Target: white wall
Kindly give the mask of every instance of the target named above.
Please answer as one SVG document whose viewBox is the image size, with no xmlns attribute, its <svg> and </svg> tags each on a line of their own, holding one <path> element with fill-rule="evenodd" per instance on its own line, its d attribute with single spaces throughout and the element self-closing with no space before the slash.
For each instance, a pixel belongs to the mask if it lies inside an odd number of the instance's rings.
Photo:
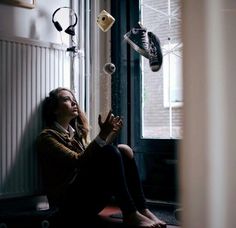
<svg viewBox="0 0 236 228">
<path fill-rule="evenodd" d="M 51 1 L 47 0 L 36 0 L 36 5 L 34 9 L 29 9 L 0 3 L 0 35 L 12 37 L 22 37 L 47 42 L 57 43 L 61 44 L 62 41 L 68 46 L 70 37 L 65 32 L 61 32 L 62 40 L 60 34 L 56 29 L 51 21 L 53 12 L 58 8 L 64 6 L 69 6 L 73 4 L 75 10 L 81 2 L 77 0 L 55 0 Z M 90 77 L 89 82 L 90 89 L 88 101 L 91 102 L 91 106 L 96 111 L 89 114 L 91 122 L 90 122 L 93 127 L 93 136 L 96 135 L 99 130 L 97 123 L 97 117 L 100 112 L 105 117 L 106 114 L 111 107 L 111 78 L 103 73 L 103 66 L 106 62 L 110 62 L 110 31 L 105 33 L 100 30 L 96 24 L 96 19 L 101 10 L 105 9 L 109 12 L 110 7 L 109 4 L 110 0 L 97 0 L 91 2 L 92 7 L 91 14 L 91 43 L 92 47 L 91 56 L 92 54 L 91 63 L 91 76 L 87 75 L 86 77 Z M 61 9 L 54 19 L 59 21 L 65 31 L 69 24 L 68 11 Z M 82 45 L 82 39 L 84 39 L 84 34 L 77 30 L 81 27 L 81 23 L 83 23 L 84 18 L 78 18 L 78 27 L 76 29 L 76 39 L 80 39 L 80 45 Z M 80 85 L 76 85 L 79 89 L 81 94 L 84 90 L 84 88 L 80 89 Z M 84 77 L 84 75 L 79 75 L 77 68 L 75 72 L 80 77 Z M 80 93 L 79 99 L 82 97 Z M 81 49 L 86 48 L 82 46 Z M 80 16 L 77 11 L 78 17 Z"/>
<path fill-rule="evenodd" d="M 61 50 L 60 45 L 50 45 L 53 43 L 61 44 L 61 40 L 60 33 L 55 29 L 51 19 L 53 13 L 58 7 L 69 6 L 69 1 L 55 0 L 51 1 L 45 0 L 38 0 L 35 9 L 29 9 L 8 5 L 0 4 L 0 77 L 0 101 L 2 109 L 0 113 L 0 180 L 0 198 L 10 197 L 14 197 L 22 195 L 31 195 L 40 192 L 41 188 L 39 183 L 40 179 L 37 167 L 37 160 L 36 153 L 32 153 L 35 148 L 35 140 L 41 129 L 41 103 L 50 90 L 60 86 L 64 86 L 69 87 L 70 81 L 70 57 L 67 52 Z M 64 10 L 61 14 L 61 10 L 56 18 L 65 30 L 69 25 L 69 15 L 68 10 Z M 62 34 L 64 43 L 68 44 L 70 36 L 63 31 Z"/>
<path fill-rule="evenodd" d="M 182 149 L 180 154 L 181 188 L 180 190 L 183 207 L 183 223 L 181 227 L 186 228 L 227 228 L 236 227 L 235 210 L 236 212 L 236 180 L 235 176 L 236 158 L 236 123 L 235 119 L 236 107 L 235 103 L 236 97 L 236 79 L 235 75 L 236 69 L 236 47 L 235 43 L 236 33 L 236 0 L 189 0 L 183 2 L 183 17 L 184 25 L 183 30 L 184 48 L 184 133 Z"/>
<path fill-rule="evenodd" d="M 57 43 L 61 43 L 60 34 L 55 28 L 51 20 L 53 12 L 59 7 L 66 6 L 70 6 L 70 1 L 66 0 L 55 0 L 51 1 L 45 0 L 36 1 L 36 6 L 32 9 L 23 8 L 10 5 L 0 4 L 0 34 L 11 36 L 16 36 L 44 41 L 49 42 Z M 62 10 L 62 11 L 57 14 L 56 18 L 63 27 L 64 28 L 68 27 L 69 21 L 68 12 Z M 68 38 L 69 36 L 62 32 L 63 37 L 64 37 L 63 41 L 68 42 Z"/>
</svg>

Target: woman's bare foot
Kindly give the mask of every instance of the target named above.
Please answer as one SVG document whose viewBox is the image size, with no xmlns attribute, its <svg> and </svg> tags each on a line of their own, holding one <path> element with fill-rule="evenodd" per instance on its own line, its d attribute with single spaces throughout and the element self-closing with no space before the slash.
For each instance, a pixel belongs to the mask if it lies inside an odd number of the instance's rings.
<svg viewBox="0 0 236 228">
<path fill-rule="evenodd" d="M 155 222 L 143 215 L 137 211 L 127 215 L 123 215 L 123 223 L 127 225 L 132 227 L 149 228 L 154 228 L 159 226 L 156 226 Z"/>
<path fill-rule="evenodd" d="M 156 227 L 164 228 L 166 227 L 166 223 L 163 221 L 159 219 L 148 209 L 144 209 L 140 211 L 141 214 L 148 218 L 156 224 L 159 225 Z"/>
</svg>

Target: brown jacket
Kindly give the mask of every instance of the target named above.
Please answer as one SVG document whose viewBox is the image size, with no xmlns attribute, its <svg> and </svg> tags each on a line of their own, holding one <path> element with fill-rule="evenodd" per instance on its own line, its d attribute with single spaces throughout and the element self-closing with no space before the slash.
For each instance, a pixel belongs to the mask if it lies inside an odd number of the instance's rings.
<svg viewBox="0 0 236 228">
<path fill-rule="evenodd" d="M 62 132 L 56 128 L 48 128 L 43 130 L 40 134 L 37 140 L 37 147 L 39 159 L 41 167 L 43 184 L 44 184 L 44 189 L 51 203 L 57 204 L 60 203 L 68 186 L 73 180 L 75 178 L 81 162 L 85 159 L 89 158 L 95 151 L 100 149 L 100 147 L 94 140 L 85 148 L 82 143 L 82 141 L 74 136 L 71 140 L 68 134 Z"/>
</svg>

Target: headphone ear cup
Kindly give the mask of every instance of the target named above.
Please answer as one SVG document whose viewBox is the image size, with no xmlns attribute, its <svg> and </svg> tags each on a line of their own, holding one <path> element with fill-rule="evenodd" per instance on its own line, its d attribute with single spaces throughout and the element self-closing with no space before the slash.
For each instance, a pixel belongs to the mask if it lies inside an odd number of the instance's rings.
<svg viewBox="0 0 236 228">
<path fill-rule="evenodd" d="M 56 28 L 60 33 L 62 30 L 62 28 L 58 21 L 54 21 L 56 22 L 53 22 L 55 27 L 56 27 Z"/>
<path fill-rule="evenodd" d="M 74 36 L 75 34 L 74 26 L 72 25 L 70 25 L 65 31 L 65 33 L 70 34 L 68 35 Z"/>
</svg>

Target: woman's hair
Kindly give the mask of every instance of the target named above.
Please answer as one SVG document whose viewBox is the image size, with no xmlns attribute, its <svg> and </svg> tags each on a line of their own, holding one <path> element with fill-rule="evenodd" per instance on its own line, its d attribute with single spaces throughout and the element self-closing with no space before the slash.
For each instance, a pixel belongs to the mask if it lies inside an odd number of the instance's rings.
<svg viewBox="0 0 236 228">
<path fill-rule="evenodd" d="M 55 111 L 58 105 L 58 100 L 59 96 L 58 95 L 61 91 L 65 90 L 71 93 L 74 98 L 76 98 L 75 97 L 72 91 L 66 88 L 62 87 L 58 87 L 50 92 L 48 97 L 46 97 L 43 103 L 42 110 L 42 116 L 43 120 L 48 127 L 52 126 L 56 120 L 56 118 Z M 77 135 L 80 137 L 82 137 L 86 144 L 87 142 L 88 144 L 88 140 L 89 126 L 88 121 L 85 115 L 81 110 L 77 102 L 78 110 L 78 116 L 71 121 L 70 124 L 76 131 Z"/>
</svg>

